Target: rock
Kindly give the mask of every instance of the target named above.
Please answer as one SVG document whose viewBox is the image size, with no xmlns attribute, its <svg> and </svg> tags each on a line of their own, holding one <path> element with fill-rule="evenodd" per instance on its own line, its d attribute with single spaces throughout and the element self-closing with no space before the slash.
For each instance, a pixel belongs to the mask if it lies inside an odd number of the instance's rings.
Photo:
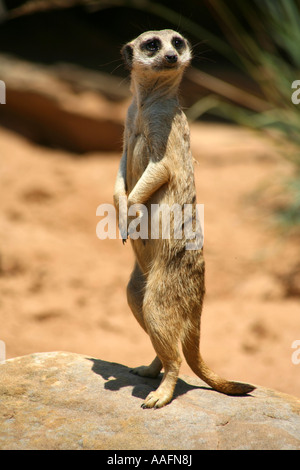
<svg viewBox="0 0 300 470">
<path fill-rule="evenodd" d="M 91 72 L 72 65 L 60 64 L 51 67 L 32 63 L 2 54 L 0 58 L 0 76 L 6 85 L 6 105 L 1 107 L 0 124 L 26 136 L 39 144 L 65 149 L 75 153 L 82 154 L 87 152 L 104 151 L 120 152 L 122 148 L 124 122 L 128 105 L 129 91 L 120 85 L 120 79 L 98 72 Z"/>
<path fill-rule="evenodd" d="M 173 401 L 163 409 L 145 410 L 140 407 L 143 399 L 160 382 L 156 379 L 141 378 L 132 374 L 126 366 L 72 353 L 52 352 L 34 354 L 10 359 L 0 366 L 1 381 L 0 386 L 0 449 L 29 450 L 78 450 L 82 449 L 95 450 L 169 450 L 220 449 L 227 450 L 250 449 L 267 450 L 300 449 L 300 399 L 268 389 L 259 387 L 247 397 L 231 397 L 215 392 L 197 378 L 183 376 L 179 379 Z"/>
</svg>

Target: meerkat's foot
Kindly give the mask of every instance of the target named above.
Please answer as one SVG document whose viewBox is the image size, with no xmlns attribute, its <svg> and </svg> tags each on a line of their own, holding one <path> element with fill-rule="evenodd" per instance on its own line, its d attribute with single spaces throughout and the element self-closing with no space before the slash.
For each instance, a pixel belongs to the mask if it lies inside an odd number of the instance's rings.
<svg viewBox="0 0 300 470">
<path fill-rule="evenodd" d="M 141 407 L 145 409 L 148 408 L 160 408 L 164 406 L 170 402 L 173 396 L 173 389 L 170 393 L 165 390 L 159 390 L 159 387 L 157 390 L 149 393 Z"/>
<path fill-rule="evenodd" d="M 180 359 L 171 366 L 166 363 L 164 365 L 164 370 L 165 370 L 163 378 L 158 389 L 154 391 L 149 393 L 144 402 L 141 406 L 144 408 L 160 408 L 164 406 L 169 403 L 172 399 L 178 375 L 181 360 Z M 154 370 L 156 365 L 156 372 L 162 368 L 162 363 L 157 355 L 156 358 L 149 367 Z"/>
<path fill-rule="evenodd" d="M 159 358 L 157 356 L 149 366 L 140 366 L 130 370 L 130 372 L 131 372 L 142 377 L 145 377 L 156 378 L 159 374 L 162 368 L 162 364 Z"/>
<path fill-rule="evenodd" d="M 158 376 L 159 372 L 156 371 L 151 368 L 151 366 L 140 366 L 130 370 L 130 372 L 136 375 L 138 375 L 142 377 L 156 378 Z"/>
</svg>

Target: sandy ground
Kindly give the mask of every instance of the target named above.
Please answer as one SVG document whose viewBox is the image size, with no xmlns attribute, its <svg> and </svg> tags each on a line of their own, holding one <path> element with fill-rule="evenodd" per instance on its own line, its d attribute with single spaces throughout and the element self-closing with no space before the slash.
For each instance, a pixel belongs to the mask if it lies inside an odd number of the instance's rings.
<svg viewBox="0 0 300 470">
<path fill-rule="evenodd" d="M 124 247 L 120 240 L 99 240 L 96 235 L 96 226 L 100 219 L 96 215 L 96 208 L 103 203 L 111 203 L 114 182 L 120 155 L 95 153 L 79 157 L 70 153 L 36 146 L 18 135 L 0 128 L 0 339 L 5 342 L 8 358 L 35 352 L 62 350 L 75 352 L 131 366 L 149 363 L 155 357 L 150 341 L 133 318 L 126 301 L 125 289 L 133 264 L 133 256 L 129 242 Z M 300 297 L 287 295 L 288 287 L 281 279 L 287 279 L 299 261 L 299 241 L 281 234 L 273 228 L 268 209 L 280 195 L 277 182 L 290 172 L 289 166 L 266 137 L 233 127 L 204 124 L 192 126 L 192 145 L 194 157 L 200 162 L 195 165 L 198 202 L 205 204 L 205 249 L 207 276 L 207 295 L 202 318 L 202 353 L 208 364 L 218 373 L 232 379 L 252 382 L 300 397 L 300 366 L 292 363 L 292 343 L 300 337 Z M 180 372 L 193 375 L 184 361 Z"/>
</svg>

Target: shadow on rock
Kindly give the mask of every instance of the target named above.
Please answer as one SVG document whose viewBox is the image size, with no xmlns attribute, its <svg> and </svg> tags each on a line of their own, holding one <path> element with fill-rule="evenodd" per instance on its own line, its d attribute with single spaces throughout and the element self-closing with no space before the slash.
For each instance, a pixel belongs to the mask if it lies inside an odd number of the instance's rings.
<svg viewBox="0 0 300 470">
<path fill-rule="evenodd" d="M 158 378 L 150 378 L 137 376 L 131 372 L 129 367 L 117 363 L 113 363 L 101 360 L 100 359 L 88 358 L 89 360 L 93 362 L 92 371 L 97 374 L 101 375 L 103 379 L 107 381 L 104 386 L 107 390 L 116 391 L 124 387 L 132 387 L 132 395 L 138 398 L 145 399 L 149 392 L 156 389 L 159 385 L 164 374 L 159 374 Z M 208 387 L 197 386 L 188 384 L 184 380 L 179 378 L 176 385 L 173 399 L 185 394 L 189 391 L 196 389 L 213 390 Z"/>
</svg>

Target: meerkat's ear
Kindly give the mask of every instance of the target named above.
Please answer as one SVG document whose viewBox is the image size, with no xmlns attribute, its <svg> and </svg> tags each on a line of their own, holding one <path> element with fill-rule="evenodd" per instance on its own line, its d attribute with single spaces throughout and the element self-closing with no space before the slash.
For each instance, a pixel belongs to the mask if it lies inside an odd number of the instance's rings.
<svg viewBox="0 0 300 470">
<path fill-rule="evenodd" d="M 122 57 L 128 69 L 131 70 L 132 66 L 133 51 L 133 47 L 129 44 L 127 44 L 123 46 L 121 50 Z"/>
</svg>

